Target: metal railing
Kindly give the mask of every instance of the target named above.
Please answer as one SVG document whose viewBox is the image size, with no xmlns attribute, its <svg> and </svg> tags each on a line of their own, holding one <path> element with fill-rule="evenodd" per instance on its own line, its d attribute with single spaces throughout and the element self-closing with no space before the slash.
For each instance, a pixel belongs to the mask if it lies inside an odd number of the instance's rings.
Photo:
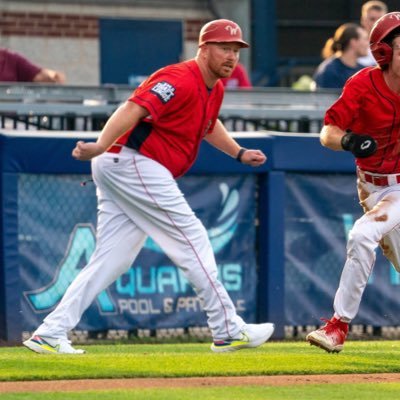
<svg viewBox="0 0 400 400">
<path fill-rule="evenodd" d="M 107 120 L 117 107 L 130 96 L 134 88 L 122 85 L 107 85 L 99 87 L 71 86 L 57 86 L 33 84 L 0 84 L 0 129 L 48 130 L 69 130 L 92 131 L 101 130 Z M 221 110 L 220 117 L 230 131 L 269 130 L 287 132 L 309 132 L 314 133 L 320 130 L 325 110 L 338 98 L 338 91 L 300 92 L 287 88 L 256 88 L 244 90 L 227 90 Z"/>
</svg>

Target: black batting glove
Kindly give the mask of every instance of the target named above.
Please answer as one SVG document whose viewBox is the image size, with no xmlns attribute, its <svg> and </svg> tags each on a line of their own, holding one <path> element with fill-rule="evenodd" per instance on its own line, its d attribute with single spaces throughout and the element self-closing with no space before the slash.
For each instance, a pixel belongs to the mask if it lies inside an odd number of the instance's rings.
<svg viewBox="0 0 400 400">
<path fill-rule="evenodd" d="M 360 158 L 364 158 L 368 157 L 372 155 L 376 152 L 377 148 L 377 144 L 375 140 L 371 136 L 367 135 L 360 135 L 349 132 L 344 135 L 341 140 L 341 144 L 342 148 L 346 151 L 350 151 L 355 157 Z"/>
</svg>

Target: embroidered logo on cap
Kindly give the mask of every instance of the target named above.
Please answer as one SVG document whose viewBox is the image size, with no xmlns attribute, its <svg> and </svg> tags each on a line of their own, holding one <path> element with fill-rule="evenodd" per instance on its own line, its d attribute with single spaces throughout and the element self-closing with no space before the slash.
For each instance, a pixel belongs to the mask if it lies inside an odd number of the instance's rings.
<svg viewBox="0 0 400 400">
<path fill-rule="evenodd" d="M 225 30 L 229 31 L 229 33 L 233 36 L 235 36 L 238 32 L 238 27 L 235 28 L 235 27 L 228 25 L 225 28 Z"/>
<path fill-rule="evenodd" d="M 171 100 L 172 96 L 173 98 L 175 94 L 175 87 L 165 81 L 161 81 L 163 82 L 158 82 L 151 90 L 151 92 L 157 95 L 163 103 L 166 103 Z"/>
</svg>

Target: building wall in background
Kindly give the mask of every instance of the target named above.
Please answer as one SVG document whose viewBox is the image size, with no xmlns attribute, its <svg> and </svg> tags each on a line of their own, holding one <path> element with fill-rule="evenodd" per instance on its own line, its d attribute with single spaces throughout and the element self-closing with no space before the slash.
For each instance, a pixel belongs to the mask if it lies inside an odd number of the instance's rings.
<svg viewBox="0 0 400 400">
<path fill-rule="evenodd" d="M 203 0 L 173 1 L 137 1 L 133 2 L 117 0 L 113 1 L 100 0 L 96 2 L 90 1 L 28 1 L 2 0 L 0 4 L 0 47 L 5 47 L 21 53 L 38 65 L 64 71 L 67 76 L 67 84 L 74 85 L 98 85 L 100 81 L 99 54 L 99 36 L 98 21 L 100 17 L 110 17 L 154 19 L 184 19 L 184 45 L 183 58 L 189 58 L 195 55 L 197 48 L 197 39 L 200 28 L 203 23 L 214 17 Z"/>
</svg>

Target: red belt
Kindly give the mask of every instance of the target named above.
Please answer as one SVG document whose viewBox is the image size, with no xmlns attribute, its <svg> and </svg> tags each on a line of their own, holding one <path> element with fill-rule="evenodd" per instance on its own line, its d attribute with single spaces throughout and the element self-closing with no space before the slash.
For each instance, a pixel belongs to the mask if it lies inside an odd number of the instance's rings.
<svg viewBox="0 0 400 400">
<path fill-rule="evenodd" d="M 364 175 L 365 181 L 373 184 L 376 186 L 387 186 L 392 185 L 398 183 L 400 183 L 400 174 L 394 175 L 389 175 L 383 176 L 371 174 L 363 171 L 362 174 Z"/>
<path fill-rule="evenodd" d="M 111 147 L 107 149 L 107 152 L 113 153 L 117 154 L 121 152 L 123 146 L 121 145 L 112 145 Z"/>
</svg>

